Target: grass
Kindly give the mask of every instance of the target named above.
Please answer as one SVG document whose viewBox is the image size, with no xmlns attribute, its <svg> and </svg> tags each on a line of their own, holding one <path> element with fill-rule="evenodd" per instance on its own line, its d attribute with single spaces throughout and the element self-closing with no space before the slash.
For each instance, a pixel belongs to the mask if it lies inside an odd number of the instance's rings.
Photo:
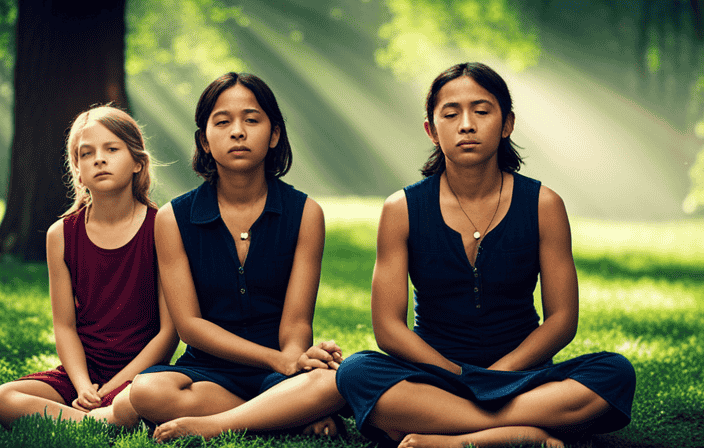
<svg viewBox="0 0 704 448">
<path fill-rule="evenodd" d="M 704 444 L 704 331 L 704 232 L 704 222 L 697 220 L 673 223 L 629 223 L 573 219 L 574 251 L 580 282 L 581 309 L 579 331 L 574 341 L 555 357 L 558 361 L 586 353 L 605 350 L 621 353 L 630 359 L 637 372 L 638 383 L 631 425 L 616 433 L 594 437 L 574 445 L 579 448 L 610 446 L 654 447 L 659 446 L 695 447 Z M 382 200 L 351 198 L 326 198 L 319 201 L 326 211 L 327 231 L 323 273 L 314 323 L 316 340 L 335 339 L 346 354 L 365 349 L 377 349 L 372 332 L 369 293 L 375 253 L 376 224 Z M 59 364 L 54 347 L 45 264 L 0 263 L 0 383 Z M 0 429 L 0 446 L 82 447 L 86 446 L 132 448 L 155 446 L 144 427 L 130 432 L 108 427 L 96 422 L 76 424 L 34 416 L 20 419 L 10 432 Z M 174 447 L 355 447 L 375 447 L 353 428 L 353 422 L 347 421 L 350 433 L 346 439 L 331 440 L 283 435 L 262 437 L 229 433 L 207 442 L 198 437 L 184 438 L 166 445 Z"/>
</svg>

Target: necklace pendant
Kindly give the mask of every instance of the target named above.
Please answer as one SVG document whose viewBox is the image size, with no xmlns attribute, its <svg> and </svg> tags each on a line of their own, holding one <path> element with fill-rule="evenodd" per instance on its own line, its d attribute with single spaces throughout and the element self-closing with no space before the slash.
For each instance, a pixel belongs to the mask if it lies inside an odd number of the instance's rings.
<svg viewBox="0 0 704 448">
<path fill-rule="evenodd" d="M 477 241 L 481 236 L 481 235 L 479 231 L 475 231 L 473 235 L 473 236 Z"/>
<path fill-rule="evenodd" d="M 249 237 L 249 233 L 247 232 L 242 232 L 240 235 L 240 239 L 243 241 L 247 240 Z"/>
</svg>

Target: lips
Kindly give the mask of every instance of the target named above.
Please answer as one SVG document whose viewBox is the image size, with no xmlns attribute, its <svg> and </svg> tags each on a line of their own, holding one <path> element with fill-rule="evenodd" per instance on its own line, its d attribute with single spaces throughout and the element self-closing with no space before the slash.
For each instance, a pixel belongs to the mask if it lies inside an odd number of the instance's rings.
<svg viewBox="0 0 704 448">
<path fill-rule="evenodd" d="M 97 173 L 94 177 L 96 178 L 101 177 L 106 175 L 110 175 L 112 173 L 106 172 L 101 172 Z"/>
<path fill-rule="evenodd" d="M 463 140 L 459 142 L 458 142 L 456 146 L 464 146 L 475 145 L 479 144 L 479 141 L 473 140 Z"/>
<path fill-rule="evenodd" d="M 245 146 L 237 146 L 232 148 L 227 152 L 231 153 L 236 152 L 240 152 L 251 151 L 250 149 Z"/>
</svg>

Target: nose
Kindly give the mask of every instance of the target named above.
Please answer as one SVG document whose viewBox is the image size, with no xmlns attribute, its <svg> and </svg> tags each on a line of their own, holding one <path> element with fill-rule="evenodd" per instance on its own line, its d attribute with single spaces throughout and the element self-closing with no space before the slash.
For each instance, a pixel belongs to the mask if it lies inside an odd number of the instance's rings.
<svg viewBox="0 0 704 448">
<path fill-rule="evenodd" d="M 233 124 L 231 128 L 231 138 L 237 140 L 243 139 L 246 135 L 244 130 L 244 126 L 242 126 L 242 123 L 237 120 L 232 123 Z"/>
<path fill-rule="evenodd" d="M 476 132 L 476 126 L 471 111 L 464 111 L 461 116 L 459 133 L 472 133 Z"/>
<path fill-rule="evenodd" d="M 104 164 L 107 162 L 106 158 L 105 151 L 99 149 L 96 151 L 95 164 L 96 165 Z"/>
</svg>

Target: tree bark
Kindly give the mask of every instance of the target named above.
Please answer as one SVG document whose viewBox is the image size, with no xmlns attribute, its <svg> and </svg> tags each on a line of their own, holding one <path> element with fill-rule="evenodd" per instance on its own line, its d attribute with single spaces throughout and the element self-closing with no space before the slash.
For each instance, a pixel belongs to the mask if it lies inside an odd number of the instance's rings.
<svg viewBox="0 0 704 448">
<path fill-rule="evenodd" d="M 73 0 L 22 0 L 18 5 L 15 76 L 14 135 L 11 151 L 10 174 L 6 212 L 0 228 L 0 252 L 13 255 L 24 261 L 46 260 L 45 245 L 46 230 L 70 204 L 66 182 L 65 141 L 68 129 L 74 117 L 92 105 L 112 101 L 118 106 L 126 109 L 128 105 L 125 89 L 124 56 L 125 16 L 125 0 L 103 0 L 99 2 L 77 2 Z"/>
</svg>

